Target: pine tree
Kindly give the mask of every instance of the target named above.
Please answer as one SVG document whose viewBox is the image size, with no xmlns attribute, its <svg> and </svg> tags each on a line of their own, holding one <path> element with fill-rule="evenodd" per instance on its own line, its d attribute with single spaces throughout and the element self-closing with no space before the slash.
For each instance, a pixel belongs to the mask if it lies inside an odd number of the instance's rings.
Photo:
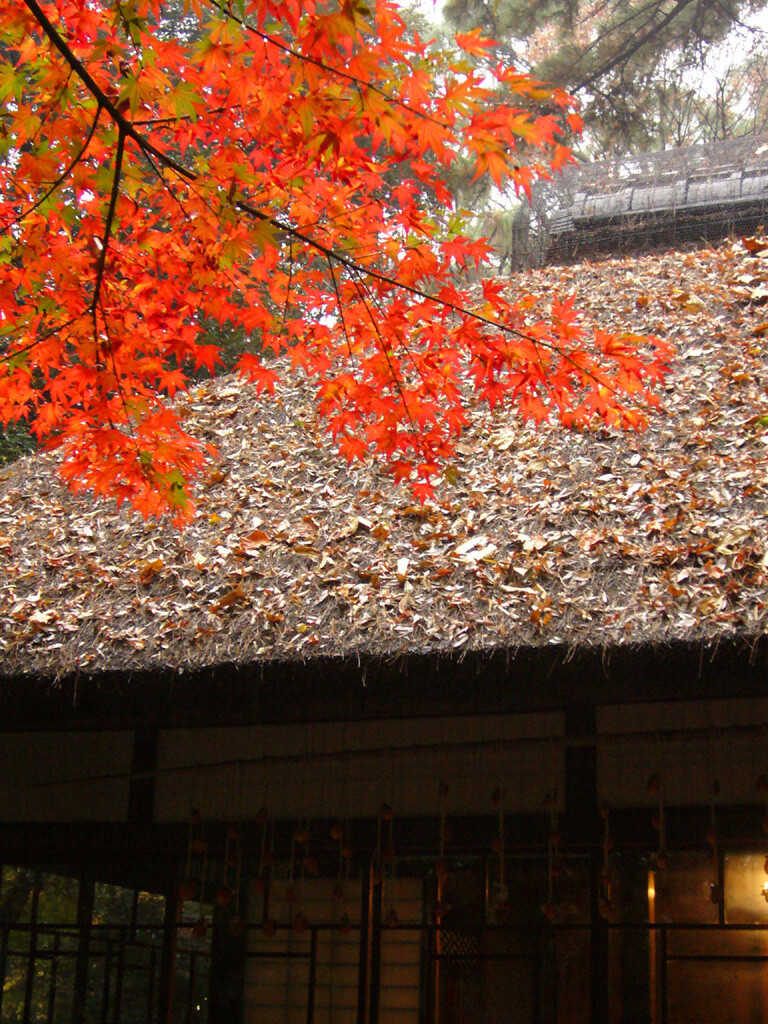
<svg viewBox="0 0 768 1024">
<path fill-rule="evenodd" d="M 580 97 L 587 130 L 585 137 L 592 156 L 619 155 L 633 150 L 663 148 L 760 126 L 737 109 L 740 96 L 733 96 L 728 111 L 722 109 L 722 67 L 717 66 L 724 42 L 738 33 L 737 49 L 743 52 L 743 62 L 765 68 L 768 45 L 766 34 L 756 27 L 758 15 L 768 4 L 762 0 L 538 0 L 451 0 L 444 13 L 452 25 L 460 29 L 477 25 L 501 43 L 495 56 L 516 64 Z M 731 75 L 743 74 L 734 64 Z"/>
</svg>

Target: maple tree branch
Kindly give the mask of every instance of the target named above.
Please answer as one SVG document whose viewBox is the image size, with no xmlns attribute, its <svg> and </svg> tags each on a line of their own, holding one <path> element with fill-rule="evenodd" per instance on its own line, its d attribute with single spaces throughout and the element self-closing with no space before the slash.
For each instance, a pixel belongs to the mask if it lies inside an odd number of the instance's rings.
<svg viewBox="0 0 768 1024">
<path fill-rule="evenodd" d="M 47 104 L 42 105 L 46 108 L 42 111 L 42 115 L 38 115 L 40 122 L 34 132 L 30 135 L 26 141 L 26 145 L 33 147 L 46 126 L 47 121 L 53 110 L 58 104 L 65 92 L 72 74 L 71 68 L 64 83 L 60 88 L 56 96 L 49 99 Z"/>
<path fill-rule="evenodd" d="M 379 343 L 380 348 L 389 368 L 390 374 L 411 427 L 415 446 L 422 456 L 426 459 L 426 452 L 420 437 L 420 432 L 412 416 L 405 393 L 403 385 L 393 364 L 386 344 L 383 338 L 378 324 L 369 305 L 360 283 L 353 274 L 352 281 L 365 308 Z"/>
<path fill-rule="evenodd" d="M 140 48 L 137 44 L 132 35 L 130 27 L 130 21 L 126 16 L 122 5 L 119 0 L 115 0 L 115 4 L 117 8 L 121 24 L 127 40 L 134 50 L 139 63 L 141 63 L 142 52 Z"/>
<path fill-rule="evenodd" d="M 289 267 L 285 301 L 283 307 L 282 311 L 280 328 L 278 333 L 282 333 L 286 322 L 292 284 L 294 265 L 294 261 L 292 243 L 289 241 Z"/>
<path fill-rule="evenodd" d="M 27 209 L 11 220 L 2 225 L 1 230 L 7 230 L 12 226 L 19 223 L 27 216 L 33 212 L 49 198 L 67 179 L 86 153 L 94 136 L 102 108 L 99 104 L 88 134 L 83 145 L 68 167 L 53 183 L 50 188 Z"/>
<path fill-rule="evenodd" d="M 144 153 L 150 153 L 161 163 L 188 181 L 197 181 L 199 176 L 160 150 L 138 132 L 96 82 L 58 32 L 36 0 L 24 0 L 25 5 L 29 8 L 52 43 L 78 75 L 86 86 L 109 113 L 124 135 L 134 140 Z M 535 339 L 520 331 L 472 312 L 465 308 L 437 298 L 424 291 L 369 268 L 363 267 L 295 228 L 241 200 L 236 200 L 234 205 L 254 218 L 271 224 L 279 230 L 352 270 L 360 271 L 381 282 L 392 285 L 421 298 L 437 302 L 444 307 L 460 314 L 476 318 L 480 322 L 535 343 Z"/>
<path fill-rule="evenodd" d="M 433 117 L 397 98 L 372 82 L 360 78 L 339 68 L 334 67 L 316 58 L 306 55 L 255 27 L 233 14 L 231 10 L 217 0 L 206 0 L 227 18 L 236 22 L 240 27 L 302 62 L 310 64 L 330 74 L 341 78 L 357 86 L 367 88 L 381 96 L 389 102 L 402 108 L 422 119 L 433 123 L 441 127 L 450 128 L 449 124 Z"/>
<path fill-rule="evenodd" d="M 327 256 L 328 265 L 340 315 L 342 328 L 347 345 L 348 351 L 351 359 L 353 356 L 353 351 L 351 341 L 347 329 L 344 313 L 344 308 L 339 291 L 337 281 L 333 267 L 332 260 Z"/>
<path fill-rule="evenodd" d="M 177 124 L 181 121 L 188 121 L 197 118 L 198 114 L 183 113 L 185 114 L 154 118 L 146 118 L 134 119 L 131 123 L 135 126 L 160 126 L 168 124 L 173 125 Z M 246 111 L 250 107 L 256 106 L 261 101 L 257 100 L 253 100 L 247 103 L 236 103 L 210 108 L 206 108 L 205 115 L 211 115 L 227 113 L 231 111 Z"/>
<path fill-rule="evenodd" d="M 147 162 L 160 181 L 163 187 L 178 207 L 182 215 L 186 221 L 191 223 L 191 218 L 183 203 L 166 179 L 161 168 L 156 161 L 153 153 L 142 148 L 142 153 Z"/>
<path fill-rule="evenodd" d="M 333 259 L 339 264 L 351 271 L 363 274 L 382 283 L 390 285 L 417 297 L 436 303 L 443 308 L 468 317 L 489 326 L 546 348 L 557 349 L 557 346 L 549 346 L 525 332 L 487 317 L 479 313 L 429 293 L 424 290 L 400 281 L 396 278 L 360 264 L 332 248 L 276 218 L 266 214 L 242 200 L 237 200 L 233 203 L 237 208 L 257 219 L 271 223 L 277 229 L 301 242 L 325 256 Z"/>
<path fill-rule="evenodd" d="M 37 0 L 22 0 L 33 15 L 47 37 L 101 105 L 109 112 L 115 123 L 123 127 L 127 134 L 131 134 L 129 130 L 131 125 L 120 112 L 116 105 L 98 84 L 82 62 L 78 58 L 67 44 L 48 17 Z"/>
<path fill-rule="evenodd" d="M 192 226 L 193 220 L 183 203 L 172 186 L 166 179 L 161 168 L 156 161 L 152 151 L 142 149 L 143 155 L 165 190 L 179 209 L 183 218 Z M 190 183 L 190 190 L 211 213 L 215 213 L 212 205 L 200 191 L 192 187 L 199 178 L 195 177 Z M 227 271 L 219 268 L 220 273 L 225 276 L 233 288 L 237 287 L 235 282 Z M 191 258 L 186 261 L 191 265 Z"/>
<path fill-rule="evenodd" d="M 377 199 L 372 199 L 364 203 L 342 210 L 336 214 L 316 219 L 304 225 L 305 230 L 322 225 L 327 225 L 340 220 L 345 217 L 350 217 L 354 214 L 357 214 L 370 207 L 381 207 L 381 201 Z"/>
<path fill-rule="evenodd" d="M 129 437 L 133 443 L 137 458 L 141 456 L 128 408 L 123 387 L 118 373 L 114 353 L 114 347 L 110 335 L 108 319 L 101 298 L 99 298 L 98 307 L 102 315 L 110 360 L 115 381 L 115 386 L 122 406 Z M 110 419 L 110 425 L 113 430 L 117 430 L 115 425 Z M 94 324 L 96 319 L 96 313 L 94 309 Z"/>
<path fill-rule="evenodd" d="M 355 273 L 361 273 L 373 279 L 425 300 L 437 303 L 442 308 L 470 318 L 502 332 L 556 352 L 567 357 L 559 346 L 536 338 L 525 332 L 445 299 L 430 294 L 424 290 L 397 280 L 393 277 L 360 264 L 276 217 L 265 213 L 243 200 L 235 200 L 233 206 L 257 220 L 268 223 L 287 236 L 297 240 Z M 137 131 L 135 127 L 121 112 L 72 51 L 40 6 L 37 0 L 23 0 L 54 46 L 78 75 L 95 98 L 108 112 L 120 130 L 119 139 L 131 138 L 145 154 L 152 154 L 159 163 L 189 182 L 197 182 L 200 176 L 163 152 Z M 674 10 L 681 9 L 693 0 L 678 0 Z M 208 0 L 216 7 L 217 0 Z M 304 59 L 298 52 L 294 56 Z"/>
<path fill-rule="evenodd" d="M 404 345 L 405 352 L 413 366 L 414 370 L 421 379 L 422 383 L 426 388 L 429 395 L 436 400 L 436 396 L 434 390 L 426 379 L 423 372 L 415 360 L 411 351 L 407 345 Z M 365 287 L 367 293 L 380 312 L 383 313 L 378 297 L 370 292 L 371 290 L 366 283 Z"/>
<path fill-rule="evenodd" d="M 97 266 L 91 309 L 94 313 L 98 302 L 106 263 L 107 252 L 119 193 L 125 142 L 125 133 L 119 130 L 115 159 L 115 165 L 109 205 L 105 220 L 104 232 L 102 240 L 102 247 Z"/>
<path fill-rule="evenodd" d="M 37 338 L 24 347 L 15 349 L 11 352 L 3 352 L 0 356 L 0 362 L 8 363 L 13 359 L 31 352 L 36 346 L 53 337 L 85 316 L 90 316 L 90 310 L 84 310 L 84 311 L 72 317 L 63 323 L 44 333 L 41 337 Z"/>
</svg>

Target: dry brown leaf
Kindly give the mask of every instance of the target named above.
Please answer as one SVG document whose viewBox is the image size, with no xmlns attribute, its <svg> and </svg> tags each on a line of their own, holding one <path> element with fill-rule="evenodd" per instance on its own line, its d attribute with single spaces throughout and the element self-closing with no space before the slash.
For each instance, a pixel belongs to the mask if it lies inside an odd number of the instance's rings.
<svg viewBox="0 0 768 1024">
<path fill-rule="evenodd" d="M 238 585 L 209 606 L 213 612 L 230 607 L 237 602 L 245 600 L 246 595 L 241 585 Z"/>
</svg>

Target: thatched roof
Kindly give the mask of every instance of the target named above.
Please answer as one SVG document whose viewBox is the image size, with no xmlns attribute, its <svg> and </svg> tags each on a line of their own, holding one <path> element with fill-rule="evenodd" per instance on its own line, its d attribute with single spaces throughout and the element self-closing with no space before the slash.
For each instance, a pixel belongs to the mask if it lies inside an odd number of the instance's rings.
<svg viewBox="0 0 768 1024">
<path fill-rule="evenodd" d="M 768 250 L 749 252 L 741 244 L 683 256 L 677 253 L 530 273 L 524 285 L 543 297 L 574 286 L 581 307 L 604 324 L 662 333 L 678 347 L 678 361 L 663 396 L 667 408 L 643 435 L 523 428 L 510 412 L 483 413 L 459 447 L 458 483 L 441 485 L 436 501 L 421 507 L 373 466 L 349 471 L 314 422 L 313 408 L 297 382 L 276 402 L 259 401 L 248 387 L 231 379 L 197 386 L 186 399 L 189 422 L 222 453 L 204 485 L 195 522 L 182 533 L 88 499 L 74 499 L 57 481 L 51 456 L 32 457 L 5 469 L 0 487 L 0 673 L 4 675 L 198 667 L 314 658 L 319 655 L 364 656 L 564 645 L 576 648 L 756 637 L 764 632 L 768 605 L 768 432 L 760 418 L 768 413 L 767 308 Z"/>
<path fill-rule="evenodd" d="M 712 242 L 740 232 L 758 231 L 768 215 L 768 133 L 753 133 L 739 138 L 664 150 L 633 154 L 617 159 L 569 165 L 551 179 L 536 183 L 531 205 L 549 240 L 547 258 L 551 261 L 592 257 L 598 252 L 615 255 L 649 250 L 653 245 L 670 248 L 699 245 L 704 238 Z"/>
<path fill-rule="evenodd" d="M 553 215 L 552 230 L 565 230 L 573 227 L 574 221 L 603 217 L 608 218 L 623 215 L 765 200 L 768 196 L 768 134 L 748 134 L 739 138 L 629 155 L 622 158 L 568 166 L 550 182 L 544 182 L 539 188 L 542 200 L 546 192 L 551 204 L 553 196 L 559 196 L 558 215 Z"/>
</svg>

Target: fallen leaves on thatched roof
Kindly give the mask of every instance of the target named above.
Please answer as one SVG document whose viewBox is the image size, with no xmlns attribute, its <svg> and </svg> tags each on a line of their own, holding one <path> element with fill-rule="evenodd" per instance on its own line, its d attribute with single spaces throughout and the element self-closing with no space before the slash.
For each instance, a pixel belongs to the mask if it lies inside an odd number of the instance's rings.
<svg viewBox="0 0 768 1024">
<path fill-rule="evenodd" d="M 525 427 L 508 411 L 482 412 L 459 445 L 456 466 L 431 503 L 419 507 L 377 467 L 346 468 L 323 433 L 300 381 L 283 388 L 277 401 L 264 401 L 238 379 L 194 386 L 183 404 L 192 430 L 215 444 L 222 455 L 203 484 L 196 521 L 182 533 L 103 503 L 74 498 L 59 484 L 51 456 L 32 457 L 5 469 L 0 494 L 0 669 L 4 674 L 178 668 L 341 655 L 386 655 L 555 644 L 601 646 L 759 636 L 764 630 L 768 597 L 768 248 L 738 243 L 711 250 L 609 261 L 526 274 L 526 287 L 542 297 L 574 289 L 581 309 L 608 328 L 660 333 L 678 348 L 677 362 L 663 393 L 665 409 L 642 435 Z"/>
</svg>

